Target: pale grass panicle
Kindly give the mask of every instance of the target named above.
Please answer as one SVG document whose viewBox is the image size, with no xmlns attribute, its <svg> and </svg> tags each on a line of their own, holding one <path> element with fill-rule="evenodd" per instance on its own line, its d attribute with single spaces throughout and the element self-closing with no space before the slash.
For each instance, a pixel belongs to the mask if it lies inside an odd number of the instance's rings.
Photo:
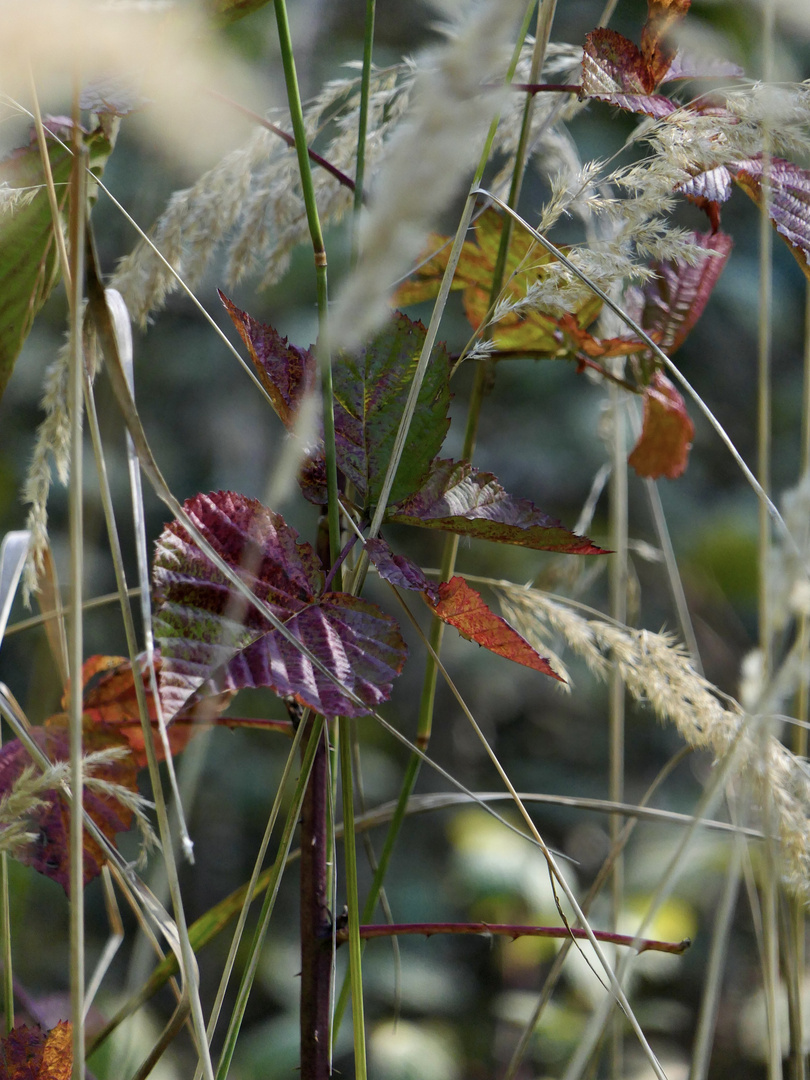
<svg viewBox="0 0 810 1080">
<path fill-rule="evenodd" d="M 538 590 L 501 582 L 492 584 L 504 615 L 537 650 L 547 653 L 549 633 L 558 634 L 575 654 L 583 658 L 592 672 L 604 682 L 616 667 L 629 693 L 639 702 L 648 704 L 659 719 L 673 723 L 689 746 L 711 751 L 717 761 L 733 753 L 735 770 L 732 780 L 736 787 L 748 785 L 770 828 L 780 843 L 782 877 L 793 892 L 805 902 L 810 902 L 810 776 L 806 764 L 795 756 L 770 731 L 766 717 L 748 716 L 736 702 L 720 694 L 712 684 L 694 671 L 685 648 L 670 635 L 638 630 L 599 619 L 587 619 L 566 604 L 551 599 Z"/>
<path fill-rule="evenodd" d="M 287 269 L 292 249 L 308 240 L 308 228 L 295 151 L 277 135 L 260 127 L 242 148 L 232 151 L 205 173 L 191 187 L 175 193 L 151 231 L 149 238 L 173 269 L 174 273 L 155 255 L 149 243 L 142 241 L 119 265 L 110 285 L 122 293 L 133 320 L 144 328 L 151 313 L 161 308 L 169 294 L 179 287 L 178 274 L 190 288 L 196 287 L 219 249 L 225 247 L 225 281 L 231 289 L 248 274 L 259 274 L 263 287 L 277 281 Z M 343 79 L 330 82 L 305 110 L 305 124 L 311 142 L 330 124 L 336 132 L 321 151 L 328 161 L 352 179 L 357 143 L 358 79 Z M 371 83 L 370 122 L 367 152 L 371 169 L 399 113 L 398 108 L 407 97 L 413 77 L 413 66 L 404 63 L 374 74 Z M 351 206 L 352 192 L 327 171 L 313 165 L 313 181 L 322 224 L 337 223 Z"/>
<path fill-rule="evenodd" d="M 68 5 L 59 0 L 5 0 L 3 7 L 3 32 L 0 38 L 0 93 L 30 106 L 30 71 L 33 75 L 43 112 L 65 111 L 65 103 L 71 100 L 73 81 L 78 64 L 85 85 L 96 80 L 109 80 L 111 73 L 138 86 L 138 93 L 150 104 L 131 117 L 131 127 L 140 132 L 149 146 L 162 152 L 193 172 L 205 167 L 233 146 L 234 117 L 231 111 L 221 108 L 207 92 L 213 88 L 247 104 L 261 94 L 266 99 L 267 88 L 259 85 L 255 74 L 211 32 L 211 26 L 203 5 L 72 0 Z"/>
<path fill-rule="evenodd" d="M 165 210 L 151 231 L 150 239 L 173 269 L 193 289 L 199 282 L 218 246 L 243 211 L 243 205 L 250 189 L 252 170 L 263 164 L 276 149 L 277 137 L 261 128 L 252 136 L 247 145 L 226 155 L 219 163 L 209 170 L 190 188 L 175 192 Z M 163 306 L 168 295 L 179 286 L 176 277 L 154 253 L 149 243 L 142 241 L 118 265 L 110 284 L 122 294 L 133 321 L 144 328 L 151 313 Z"/>
<path fill-rule="evenodd" d="M 483 140 L 491 119 L 504 102 L 504 94 L 488 88 L 486 83 L 502 73 L 507 37 L 524 5 L 514 0 L 497 3 L 490 1 L 479 5 L 446 45 L 430 53 L 413 89 L 413 107 L 386 148 L 386 155 L 373 186 L 373 198 L 361 230 L 361 260 L 337 299 L 331 328 L 336 342 L 346 348 L 358 344 L 385 318 L 393 285 L 418 257 L 436 217 L 455 194 L 465 177 L 469 178 L 484 146 Z"/>
<path fill-rule="evenodd" d="M 57 762 L 44 772 L 32 764 L 23 769 L 6 794 L 0 800 L 0 850 L 13 854 L 21 848 L 35 840 L 39 830 L 32 818 L 45 804 L 45 796 L 48 791 L 67 782 L 69 775 L 69 762 Z"/>
<path fill-rule="evenodd" d="M 21 209 L 31 201 L 36 195 L 36 189 L 22 189 L 9 186 L 7 182 L 2 182 L 0 186 L 0 222 L 7 215 L 11 215 Z"/>
<path fill-rule="evenodd" d="M 57 760 L 44 770 L 32 764 L 25 767 L 0 801 L 0 850 L 13 853 L 37 838 L 39 828 L 34 819 L 36 814 L 46 805 L 48 793 L 68 786 L 70 777 L 70 762 Z M 145 812 L 154 805 L 139 794 L 120 784 L 94 775 L 95 771 L 125 758 L 131 753 L 127 747 L 117 746 L 87 754 L 83 760 L 84 786 L 102 796 L 118 802 L 134 814 L 142 839 L 142 854 L 158 843 Z"/>
<path fill-rule="evenodd" d="M 61 483 L 67 485 L 69 478 L 70 427 L 67 404 L 69 368 L 69 345 L 65 343 L 46 371 L 41 403 L 45 417 L 38 427 L 31 460 L 22 494 L 23 500 L 29 507 L 26 526 L 31 536 L 25 567 L 23 585 L 24 602 L 29 606 L 31 595 L 38 591 L 38 576 L 43 567 L 44 554 L 48 544 L 48 500 L 52 477 L 52 459 Z"/>
</svg>

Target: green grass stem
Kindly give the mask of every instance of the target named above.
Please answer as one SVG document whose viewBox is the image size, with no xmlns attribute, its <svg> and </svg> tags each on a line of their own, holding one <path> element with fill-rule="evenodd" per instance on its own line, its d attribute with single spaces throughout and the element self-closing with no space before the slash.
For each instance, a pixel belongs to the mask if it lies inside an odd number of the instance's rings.
<svg viewBox="0 0 810 1080">
<path fill-rule="evenodd" d="M 72 1069 L 73 1080 L 83 1080 L 85 1068 L 84 992 L 85 988 L 83 774 L 82 682 L 83 640 L 82 598 L 84 569 L 83 496 L 83 386 L 84 364 L 82 312 L 85 280 L 84 260 L 86 217 L 86 150 L 80 143 L 78 123 L 74 130 L 74 158 L 71 172 L 69 229 L 71 278 L 70 283 L 70 375 L 68 387 L 68 403 L 70 422 L 70 485 L 69 489 L 70 599 L 73 612 L 68 622 L 68 637 L 70 781 L 73 798 L 71 806 L 69 832 L 70 858 L 70 988 L 73 1062 Z"/>
<path fill-rule="evenodd" d="M 337 562 L 340 550 L 340 524 L 335 439 L 331 354 L 328 329 L 328 297 L 327 258 L 316 200 L 300 91 L 296 70 L 289 22 L 285 0 L 274 0 L 274 6 L 287 94 L 298 162 L 299 175 L 314 256 L 319 327 L 317 351 L 321 370 L 325 456 L 328 499 L 329 544 L 332 564 Z M 341 589 L 340 570 L 335 578 L 335 589 Z"/>
<path fill-rule="evenodd" d="M 302 759 L 300 773 L 295 787 L 274 863 L 270 870 L 268 883 L 257 926 L 243 973 L 236 1001 L 230 1020 L 216 1075 L 218 1080 L 226 1080 L 236 1046 L 237 1040 L 258 966 L 262 947 L 277 896 L 280 882 L 304 800 L 312 766 L 323 735 L 323 717 L 315 715 L 312 721 L 312 726 Z"/>
<path fill-rule="evenodd" d="M 344 828 L 343 839 L 345 862 L 348 915 L 350 975 L 354 1044 L 354 1067 L 357 1080 L 366 1080 L 367 1071 L 362 974 L 362 949 L 360 935 L 360 920 L 354 814 L 354 803 L 350 721 L 342 716 L 339 721 L 339 734 Z"/>
</svg>

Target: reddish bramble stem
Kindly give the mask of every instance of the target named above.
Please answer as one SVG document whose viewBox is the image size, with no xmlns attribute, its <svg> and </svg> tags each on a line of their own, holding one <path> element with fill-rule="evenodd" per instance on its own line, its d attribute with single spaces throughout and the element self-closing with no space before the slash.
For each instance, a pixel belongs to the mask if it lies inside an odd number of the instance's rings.
<svg viewBox="0 0 810 1080">
<path fill-rule="evenodd" d="M 424 923 L 365 925 L 360 927 L 360 936 L 365 939 L 407 935 L 423 935 L 427 937 L 437 934 L 497 935 L 510 937 L 514 940 L 521 937 L 528 936 L 566 939 L 564 938 L 587 939 L 586 931 L 581 928 L 547 927 L 527 925 L 453 922 L 449 923 Z M 633 936 L 604 931 L 594 931 L 594 937 L 599 941 L 636 948 L 637 952 L 653 951 L 681 955 L 692 943 L 687 937 L 680 942 L 666 942 L 644 938 L 636 940 Z M 339 928 L 336 935 L 337 944 L 341 944 L 348 940 L 348 930 Z"/>
</svg>

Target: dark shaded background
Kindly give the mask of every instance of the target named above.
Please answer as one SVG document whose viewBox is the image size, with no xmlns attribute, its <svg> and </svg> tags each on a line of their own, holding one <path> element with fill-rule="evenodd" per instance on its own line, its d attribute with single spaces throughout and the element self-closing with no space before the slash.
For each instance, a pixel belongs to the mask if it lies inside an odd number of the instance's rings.
<svg viewBox="0 0 810 1080">
<path fill-rule="evenodd" d="M 539 988 L 551 951 L 541 944 L 434 938 L 402 941 L 402 982 L 396 991 L 391 946 L 377 941 L 366 951 L 373 1076 L 438 1080 L 497 1076 Z M 136 347 L 139 407 L 157 459 L 178 498 L 224 487 L 261 498 L 279 451 L 282 426 L 183 297 L 175 294 Z M 660 485 L 707 675 L 725 691 L 736 692 L 740 658 L 756 642 L 756 503 L 741 474 L 695 408 L 696 438 L 689 469 L 681 481 Z M 446 661 L 518 790 L 607 797 L 607 695 L 573 661 L 574 692 L 564 697 L 550 682 L 448 637 Z M 501 365 L 482 420 L 474 463 L 496 474 L 508 490 L 572 526 L 607 451 L 597 431 L 605 390 L 563 364 L 517 361 Z M 387 885 L 396 921 L 480 919 L 558 922 L 538 860 L 476 810 L 448 810 L 406 823 Z M 277 736 L 219 732 L 211 736 L 190 818 L 198 864 L 183 871 L 190 920 L 247 879 L 287 749 Z M 723 211 L 723 227 L 734 235 L 735 249 L 711 303 L 676 360 L 716 413 L 747 461 L 755 461 L 758 220 L 754 206 L 738 191 Z M 720 845 L 708 840 L 697 846 L 664 935 L 696 937 L 682 961 L 641 981 L 638 1010 L 672 1076 L 687 1058 L 705 966 L 710 922 L 726 857 Z M 292 1076 L 296 1064 L 297 921 L 296 873 L 286 879 L 232 1074 L 240 1078 Z M 0 530 L 24 527 L 19 493 L 32 445 L 43 371 L 62 341 L 66 309 L 60 289 L 41 314 L 0 407 Z M 774 487 L 777 492 L 796 483 L 801 419 L 803 279 L 790 254 L 777 242 L 774 263 Z M 66 989 L 67 905 L 59 887 L 13 866 L 15 974 L 36 995 Z M 292 4 L 298 65 L 306 95 L 361 52 L 362 2 Z M 740 1038 L 739 1018 L 757 983 L 758 961 L 748 909 L 740 906 L 711 1075 L 756 1078 L 764 1069 Z M 155 220 L 172 190 L 189 179 L 166 158 L 130 138 L 125 127 L 104 180 L 143 226 Z M 233 299 L 302 346 L 316 337 L 311 255 L 302 248 L 281 284 L 260 294 L 247 281 Z M 3 646 L 0 673 L 36 723 L 58 708 L 59 687 L 41 631 L 10 636 Z M 431 754 L 472 789 L 497 790 L 497 777 L 449 693 L 440 686 Z M 588 996 L 587 977 L 564 982 L 524 1075 L 559 1075 L 582 1028 Z M 594 814 L 544 807 L 535 817 L 547 840 L 577 861 L 574 874 L 586 886 L 607 850 L 607 821 Z M 635 801 L 682 742 L 673 730 L 659 727 L 649 711 L 630 707 L 627 724 L 627 798 Z M 712 31 L 752 77 L 761 72 L 759 15 L 753 6 L 696 2 L 689 20 Z M 549 555 L 475 542 L 461 545 L 460 571 L 520 581 L 554 581 L 562 562 Z M 435 38 L 430 10 L 418 3 L 380 5 L 374 58 L 381 66 Z M 370 806 L 396 796 L 407 753 L 369 721 L 360 721 L 366 795 Z M 676 626 L 663 567 L 633 554 L 634 622 L 653 629 Z M 673 829 L 640 826 L 628 855 L 628 894 L 647 894 L 677 836 Z M 618 147 L 635 121 L 595 103 L 572 126 L 584 160 Z M 100 595 L 115 587 L 91 467 L 87 468 L 87 595 Z M 129 527 L 121 425 L 104 376 L 97 391 L 122 531 Z M 277 62 L 273 19 L 267 8 L 229 29 L 227 37 L 262 69 Z M 421 684 L 422 647 L 406 628 L 413 654 L 385 714 L 411 736 Z M 106 272 L 133 246 L 132 232 L 102 196 L 93 216 Z M 690 812 L 710 764 L 694 754 L 669 780 L 656 804 Z M 579 44 L 598 19 L 601 3 L 560 3 L 552 38 Z M 126 651 L 119 619 L 111 607 L 87 615 L 86 653 Z M 808 76 L 808 37 L 780 23 L 778 77 Z M 630 474 L 631 538 L 657 543 L 641 482 Z M 442 538 L 402 531 L 388 537 L 425 566 L 437 565 Z M 51 509 L 53 542 L 61 567 L 66 563 L 66 497 L 55 485 Z M 647 5 L 623 1 L 610 25 L 638 40 Z M 201 960 L 205 998 L 213 997 L 226 946 L 217 942 Z M 90 937 L 100 949 L 107 932 L 98 882 L 88 892 Z M 463 369 L 454 386 L 456 427 L 447 448 L 457 453 L 471 373 Z M 272 694 L 241 694 L 238 713 L 284 715 Z M 279 508 L 306 539 L 314 536 L 314 510 L 293 502 Z M 334 283 L 345 260 L 345 229 L 327 233 Z M 217 271 L 209 274 L 197 294 L 234 338 L 216 304 Z M 448 315 L 445 333 L 452 348 L 467 340 L 459 306 Z M 527 216 L 537 209 L 546 191 L 535 177 L 523 193 Z M 166 512 L 146 493 L 150 536 L 157 538 Z M 186 1046 L 154 1075 L 184 1076 Z M 607 540 L 605 497 L 589 533 L 596 542 Z M 112 987 L 123 983 L 130 946 L 124 947 L 108 980 Z M 444 781 L 423 769 L 420 791 L 445 790 Z M 604 571 L 585 598 L 605 605 Z M 627 1077 L 638 1075 L 635 1042 L 628 1037 Z M 685 206 L 682 221 L 703 228 L 698 212 Z M 368 595 L 389 607 L 387 595 L 372 583 Z M 397 1010 L 402 1020 L 395 1034 L 385 1027 Z M 351 1076 L 351 1060 L 340 1054 L 341 1075 Z"/>
</svg>

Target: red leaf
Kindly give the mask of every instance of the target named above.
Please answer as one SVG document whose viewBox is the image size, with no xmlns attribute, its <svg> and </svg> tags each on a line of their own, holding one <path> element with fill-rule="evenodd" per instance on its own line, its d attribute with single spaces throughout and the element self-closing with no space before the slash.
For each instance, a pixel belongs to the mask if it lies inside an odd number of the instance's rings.
<svg viewBox="0 0 810 1080">
<path fill-rule="evenodd" d="M 468 463 L 436 459 L 427 482 L 418 492 L 391 509 L 387 516 L 388 521 L 444 530 L 470 536 L 518 545 L 538 550 L 549 550 L 577 554 L 603 554 L 589 539 L 572 533 L 557 520 L 541 512 L 528 499 L 517 500 L 508 495 L 492 474 L 480 472 Z"/>
<path fill-rule="evenodd" d="M 234 690 L 248 686 L 267 686 L 326 715 L 362 716 L 389 697 L 392 682 L 403 666 L 408 651 L 393 620 L 374 605 L 343 593 L 322 593 L 325 578 L 315 553 L 284 520 L 255 501 L 234 493 L 220 492 L 188 500 L 184 507 L 211 545 L 285 625 L 292 642 L 240 596 L 200 550 L 182 525 L 175 522 L 166 527 L 158 542 L 154 566 L 156 590 L 155 634 L 161 645 L 162 666 L 159 690 L 168 716 L 184 707 L 203 689 Z M 324 675 L 294 642 L 299 642 L 327 669 Z"/>
<path fill-rule="evenodd" d="M 38 1027 L 18 1026 L 0 1039 L 0 1076 L 5 1080 L 69 1080 L 72 1070 L 72 1032 L 70 1023 L 62 1021 L 47 1032 Z"/>
<path fill-rule="evenodd" d="M 268 394 L 278 415 L 288 430 L 292 429 L 299 408 L 304 398 L 313 393 L 317 385 L 317 360 L 312 352 L 292 345 L 271 326 L 257 321 L 234 304 L 218 289 L 219 296 L 247 347 L 260 379 Z"/>
<path fill-rule="evenodd" d="M 662 476 L 672 479 L 679 477 L 685 470 L 694 433 L 694 426 L 686 410 L 683 398 L 670 381 L 660 372 L 656 372 L 644 395 L 644 413 L 642 435 L 627 460 L 640 476 L 656 479 Z"/>
<path fill-rule="evenodd" d="M 69 894 L 69 864 L 68 847 L 70 807 L 62 790 L 53 789 L 41 795 L 45 805 L 31 813 L 32 832 L 38 832 L 37 839 L 26 848 L 18 849 L 15 855 L 20 861 L 59 883 Z M 128 830 L 132 821 L 132 811 L 110 796 L 85 787 L 83 795 L 84 807 L 102 833 L 113 842 L 117 833 Z M 50 719 L 47 726 L 32 728 L 32 737 L 51 761 L 64 761 L 69 759 L 69 736 L 64 713 Z M 17 739 L 3 746 L 0 752 L 0 797 L 6 794 L 23 771 L 31 762 L 27 751 Z M 137 792 L 136 767 L 130 754 L 123 758 L 94 769 L 93 775 Z M 98 875 L 106 859 L 99 845 L 89 834 L 84 835 L 84 884 Z M 126 745 L 126 741 L 107 732 L 84 730 L 83 742 L 85 752 Z"/>
<path fill-rule="evenodd" d="M 456 628 L 463 637 L 480 645 L 501 656 L 564 682 L 552 669 L 547 659 L 540 656 L 523 637 L 502 618 L 491 611 L 478 592 L 471 588 L 462 577 L 455 576 L 448 582 L 442 582 L 439 587 L 440 599 L 433 609 L 437 617 Z"/>
<path fill-rule="evenodd" d="M 635 43 L 616 31 L 606 28 L 599 28 L 586 35 L 583 58 L 582 91 L 584 95 L 593 96 L 619 104 L 614 98 L 619 94 L 651 95 L 657 84 L 644 56 Z"/>
<path fill-rule="evenodd" d="M 398 587 L 425 593 L 430 602 L 435 605 L 439 599 L 438 586 L 426 577 L 422 570 L 411 560 L 404 556 L 393 554 L 389 545 L 380 537 L 365 541 L 365 551 L 383 579 Z"/>
<path fill-rule="evenodd" d="M 807 277 L 810 278 L 810 172 L 780 158 L 771 158 L 768 179 L 770 189 L 768 211 L 772 224 L 785 241 Z M 757 205 L 761 205 L 763 164 L 761 156 L 734 164 L 731 170 L 735 180 Z"/>
</svg>

